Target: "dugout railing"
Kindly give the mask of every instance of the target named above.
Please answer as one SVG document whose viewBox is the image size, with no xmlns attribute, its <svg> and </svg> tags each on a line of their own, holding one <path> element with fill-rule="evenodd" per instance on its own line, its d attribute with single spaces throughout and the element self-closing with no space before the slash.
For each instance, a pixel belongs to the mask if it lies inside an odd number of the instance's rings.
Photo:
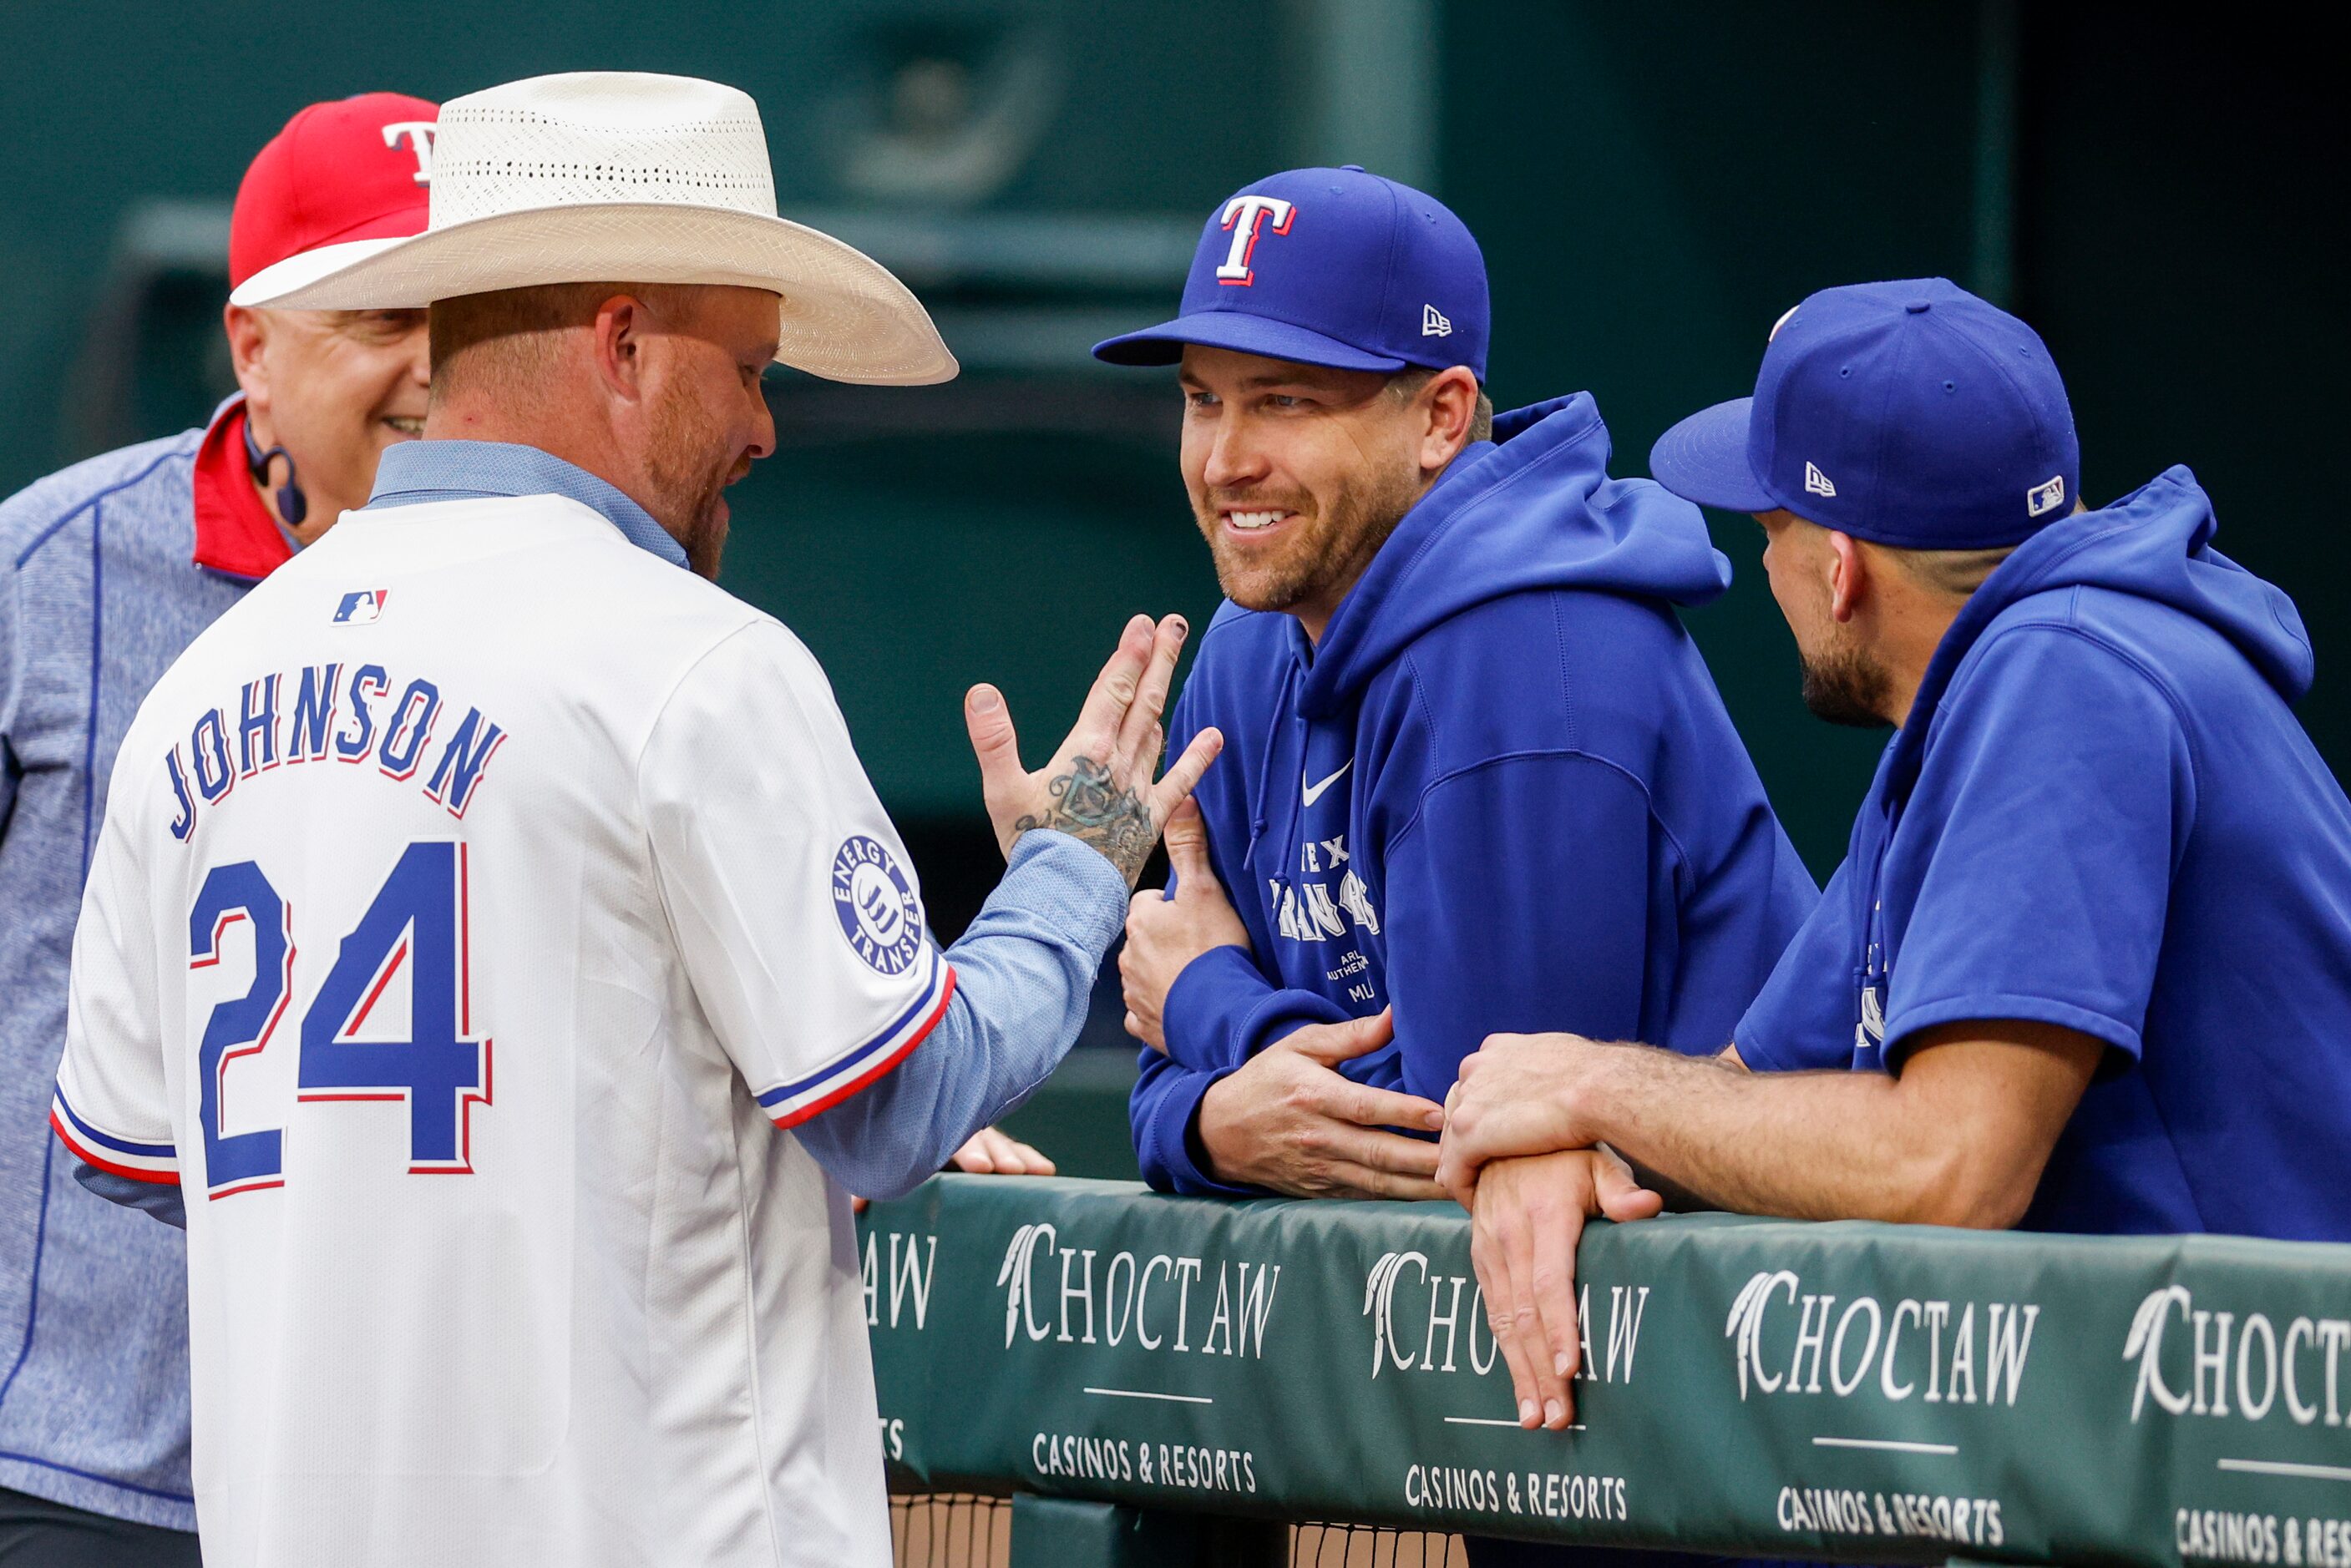
<svg viewBox="0 0 2351 1568">
<path fill-rule="evenodd" d="M 1468 1222 L 1448 1204 L 1223 1202 L 1153 1196 L 1131 1183 L 940 1177 L 906 1199 L 873 1206 L 860 1221 L 867 1312 L 893 1490 L 925 1500 L 900 1504 L 901 1551 L 926 1500 L 961 1496 L 974 1522 L 960 1547 L 907 1560 L 1023 1564 L 1270 1563 L 1315 1559 L 1291 1525 L 1303 1520 L 1405 1533 L 1403 1563 L 1444 1563 L 1447 1533 L 1872 1563 L 2279 1563 L 2288 1568 L 2351 1568 L 2351 1247 L 2194 1238 L 2083 1238 L 1720 1216 L 1595 1226 L 1579 1254 L 1583 1362 L 1575 1427 L 1562 1433 L 1520 1430 L 1468 1259 Z M 1350 1536 L 1332 1563 L 1395 1534 Z"/>
</svg>

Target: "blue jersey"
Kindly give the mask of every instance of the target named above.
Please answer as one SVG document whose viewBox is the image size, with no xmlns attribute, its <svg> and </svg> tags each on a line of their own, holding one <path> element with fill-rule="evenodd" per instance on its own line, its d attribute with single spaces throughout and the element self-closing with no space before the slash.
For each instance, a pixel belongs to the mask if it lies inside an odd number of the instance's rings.
<svg viewBox="0 0 2351 1568">
<path fill-rule="evenodd" d="M 1757 1070 L 1833 1067 L 1896 1071 L 1921 1030 L 1962 1020 L 2025 1019 L 2067 1026 L 2106 1043 L 2106 1062 L 2057 1143 L 2024 1225 L 2080 1232 L 2217 1232 L 2351 1241 L 2351 805 L 2290 710 L 2313 679 L 2310 644 L 2288 597 L 2214 551 L 2211 505 L 2187 469 L 2177 467 L 2115 505 L 2055 524 L 2021 546 L 1970 600 L 1936 653 L 1907 722 L 1890 742 L 1855 828 L 1847 860 L 1737 1033 L 1741 1056 Z"/>
</svg>

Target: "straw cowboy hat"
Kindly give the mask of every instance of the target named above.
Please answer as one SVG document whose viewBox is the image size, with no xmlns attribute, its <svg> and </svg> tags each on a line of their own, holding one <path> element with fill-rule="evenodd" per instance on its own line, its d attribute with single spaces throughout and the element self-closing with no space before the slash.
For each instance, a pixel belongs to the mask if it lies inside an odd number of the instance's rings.
<svg viewBox="0 0 2351 1568">
<path fill-rule="evenodd" d="M 237 306 L 329 309 L 416 308 L 450 297 L 538 285 L 598 281 L 745 286 L 781 295 L 779 362 L 835 381 L 907 385 L 947 381 L 958 368 L 920 302 L 889 270 L 831 235 L 778 218 L 765 136 L 756 104 L 741 90 L 698 79 L 638 73 L 574 73 L 528 78 L 453 99 L 442 108 L 433 158 L 429 224 L 421 234 L 328 244 L 259 271 L 232 293 Z"/>
</svg>

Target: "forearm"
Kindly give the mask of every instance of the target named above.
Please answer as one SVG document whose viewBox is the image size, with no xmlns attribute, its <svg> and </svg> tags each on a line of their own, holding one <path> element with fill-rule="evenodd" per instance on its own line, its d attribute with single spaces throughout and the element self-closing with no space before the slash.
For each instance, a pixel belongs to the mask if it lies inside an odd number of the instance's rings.
<svg viewBox="0 0 2351 1568">
<path fill-rule="evenodd" d="M 962 939 L 946 952 L 956 972 L 956 992 L 935 1031 L 888 1075 L 795 1129 L 803 1144 L 834 1179 L 852 1191 L 872 1198 L 897 1197 L 939 1169 L 971 1136 L 1018 1105 L 1049 1075 L 1076 1040 L 1103 953 L 1121 928 L 1127 891 L 1121 875 L 1095 851 L 1056 833 L 1029 833 L 1017 844 L 1007 875 Z"/>
<path fill-rule="evenodd" d="M 1601 1141 L 1674 1189 L 1675 1205 L 1802 1219 L 1865 1219 L 1953 1223 L 1971 1218 L 1973 1195 L 1959 1167 L 1967 1156 L 1955 1127 L 1929 1126 L 1897 1080 L 1875 1072 L 1748 1073 L 1717 1058 L 1692 1058 L 1637 1045 L 1608 1049 L 1591 1084 L 1578 1094 L 1578 1116 Z"/>
</svg>

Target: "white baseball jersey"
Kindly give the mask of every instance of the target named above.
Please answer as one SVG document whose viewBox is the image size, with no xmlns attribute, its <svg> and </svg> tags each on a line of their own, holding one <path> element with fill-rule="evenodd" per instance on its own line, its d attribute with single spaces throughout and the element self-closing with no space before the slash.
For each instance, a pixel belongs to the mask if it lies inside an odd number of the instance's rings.
<svg viewBox="0 0 2351 1568">
<path fill-rule="evenodd" d="M 69 1034 L 54 1116 L 61 1136 L 93 1166 L 182 1185 L 188 1217 L 196 1502 L 207 1564 L 882 1564 L 891 1550 L 860 1278 L 848 1202 L 794 1138 L 778 1132 L 885 1073 L 945 1012 L 954 977 L 925 933 L 914 871 L 862 772 L 821 670 L 781 624 L 635 545 L 579 501 L 549 496 L 451 501 L 351 514 L 206 631 L 148 697 L 123 744 L 76 942 Z"/>
</svg>

